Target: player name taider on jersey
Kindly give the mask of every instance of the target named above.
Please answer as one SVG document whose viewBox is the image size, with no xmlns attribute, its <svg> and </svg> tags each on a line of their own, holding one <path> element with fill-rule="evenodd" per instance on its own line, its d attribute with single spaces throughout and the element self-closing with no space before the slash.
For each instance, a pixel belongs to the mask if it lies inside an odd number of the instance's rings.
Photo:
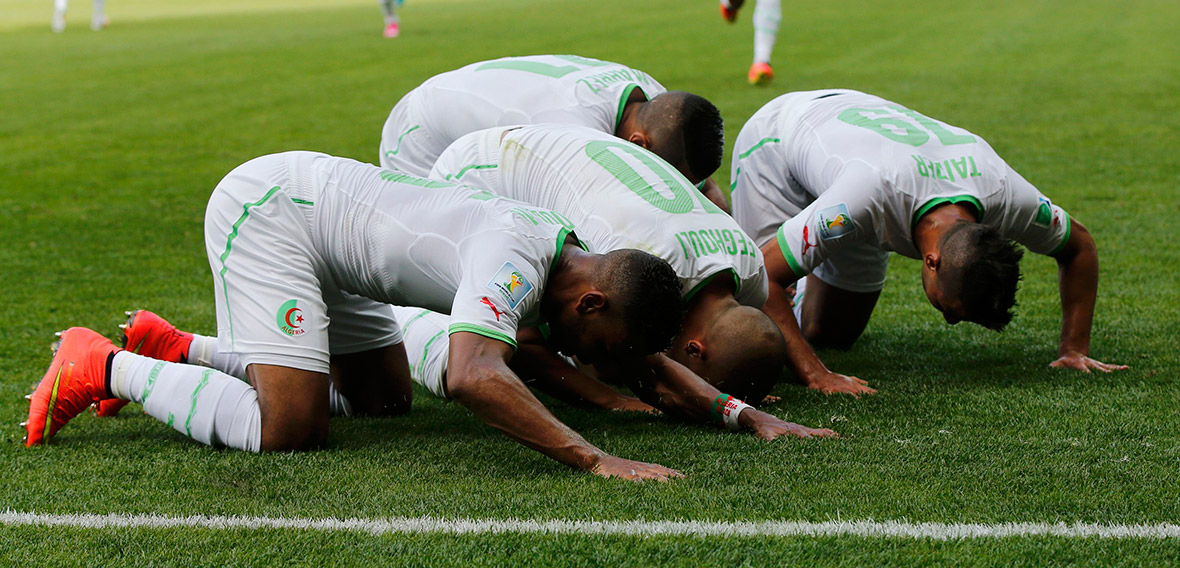
<svg viewBox="0 0 1180 568">
<path fill-rule="evenodd" d="M 586 127 L 547 124 L 521 127 L 499 127 L 464 136 L 443 153 L 430 175 L 475 186 L 560 213 L 577 225 L 579 237 L 597 253 L 626 248 L 642 249 L 668 261 L 681 279 L 683 292 L 688 298 L 715 276 L 735 279 L 735 297 L 743 304 L 760 307 L 766 300 L 767 282 L 761 251 L 737 223 L 702 195 L 686 178 L 656 155 L 636 145 Z"/>
<path fill-rule="evenodd" d="M 275 186 L 302 210 L 321 269 L 321 285 L 387 304 L 417 306 L 452 315 L 451 332 L 467 331 L 499 339 L 514 345 L 517 326 L 541 324 L 540 295 L 572 227 L 539 208 L 450 183 L 418 178 L 350 160 L 311 152 L 290 152 L 260 158 L 246 164 L 256 169 L 261 162 L 274 170 L 285 168 L 290 181 Z"/>
<path fill-rule="evenodd" d="M 736 141 L 734 212 L 741 225 L 763 242 L 776 235 L 789 263 L 798 276 L 809 273 L 834 253 L 863 243 L 914 258 L 919 256 L 912 239 L 912 227 L 930 208 L 947 203 L 966 203 L 977 212 L 979 220 L 1038 253 L 1050 254 L 1062 247 L 1068 236 L 1068 216 L 1007 165 L 982 137 L 876 96 L 849 90 L 828 90 L 785 94 L 766 105 L 751 118 Z"/>
<path fill-rule="evenodd" d="M 382 166 L 425 176 L 439 155 L 451 142 L 468 133 L 497 126 L 548 123 L 576 124 L 613 134 L 621 118 L 624 104 L 635 89 L 641 90 L 649 100 L 667 90 L 646 73 L 615 63 L 571 55 L 534 55 L 479 62 L 432 77 L 403 97 L 394 108 L 384 126 L 380 153 Z"/>
</svg>

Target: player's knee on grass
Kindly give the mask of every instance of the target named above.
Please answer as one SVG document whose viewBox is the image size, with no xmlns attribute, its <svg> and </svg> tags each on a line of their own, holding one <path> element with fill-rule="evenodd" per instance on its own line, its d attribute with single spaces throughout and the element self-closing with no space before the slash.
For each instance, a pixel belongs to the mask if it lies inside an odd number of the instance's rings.
<svg viewBox="0 0 1180 568">
<path fill-rule="evenodd" d="M 823 322 L 821 318 L 809 318 L 805 316 L 804 320 L 800 322 L 801 331 L 805 339 L 816 349 L 835 349 L 846 350 L 850 349 L 863 332 L 864 326 L 857 329 L 837 323 Z"/>
<path fill-rule="evenodd" d="M 247 368 L 247 373 L 258 394 L 260 414 L 261 438 L 260 450 L 265 451 L 304 451 L 322 447 L 327 439 L 329 415 L 328 385 L 330 380 L 327 374 L 273 365 L 250 364 Z"/>
</svg>

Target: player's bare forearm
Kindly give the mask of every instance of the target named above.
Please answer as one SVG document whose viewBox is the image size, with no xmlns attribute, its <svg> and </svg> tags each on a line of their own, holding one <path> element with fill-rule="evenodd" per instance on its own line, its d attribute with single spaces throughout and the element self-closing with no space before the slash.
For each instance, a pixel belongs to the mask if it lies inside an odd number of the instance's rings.
<svg viewBox="0 0 1180 568">
<path fill-rule="evenodd" d="M 875 390 L 867 386 L 867 382 L 858 378 L 835 373 L 828 369 L 804 337 L 792 309 L 789 296 L 784 286 L 772 280 L 769 285 L 769 296 L 763 310 L 777 325 L 784 338 L 787 348 L 788 361 L 793 381 L 826 394 L 845 393 L 857 396 L 864 394 L 874 394 Z"/>
<path fill-rule="evenodd" d="M 1072 368 L 1084 371 L 1092 369 L 1107 371 L 1125 369 L 1124 365 L 1112 365 L 1094 360 L 1089 357 L 1092 325 L 1097 295 L 1099 265 L 1096 245 L 1092 236 L 1082 224 L 1073 220 L 1069 240 L 1063 250 L 1055 256 L 1058 263 L 1059 289 L 1062 307 L 1062 324 L 1058 357 L 1051 366 Z"/>
<path fill-rule="evenodd" d="M 644 401 L 669 414 L 697 422 L 714 422 L 714 406 L 721 392 L 685 367 L 663 355 L 657 354 L 643 359 L 647 367 L 634 374 L 641 378 L 632 386 Z M 740 427 L 751 430 L 762 439 L 771 440 L 783 435 L 794 435 L 800 437 L 819 437 L 836 435 L 831 430 L 823 429 L 816 430 L 785 422 L 767 413 L 751 408 L 746 408 L 737 416 Z"/>
<path fill-rule="evenodd" d="M 452 334 L 448 367 L 448 393 L 457 402 L 468 408 L 487 424 L 502 431 L 519 442 L 571 467 L 588 470 L 594 468 L 606 455 L 552 415 L 508 368 L 507 361 L 512 355 L 511 347 L 504 343 L 474 334 L 461 332 Z"/>
</svg>

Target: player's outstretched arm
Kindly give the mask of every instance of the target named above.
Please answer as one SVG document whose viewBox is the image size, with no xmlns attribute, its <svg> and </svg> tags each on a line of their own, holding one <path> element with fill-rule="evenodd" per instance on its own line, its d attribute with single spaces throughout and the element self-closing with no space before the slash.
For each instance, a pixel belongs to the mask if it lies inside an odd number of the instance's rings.
<svg viewBox="0 0 1180 568">
<path fill-rule="evenodd" d="M 857 397 L 863 394 L 872 394 L 876 392 L 862 379 L 833 372 L 827 368 L 804 337 L 792 308 L 786 288 L 799 279 L 787 262 L 776 241 L 772 240 L 762 248 L 769 282 L 768 300 L 762 309 L 778 326 L 787 346 L 788 362 L 795 380 L 808 387 L 827 394 L 846 393 Z"/>
<path fill-rule="evenodd" d="M 729 397 L 702 379 L 687 368 L 662 354 L 656 354 L 645 357 L 617 370 L 628 382 L 630 387 L 646 402 L 667 413 L 690 421 L 722 423 L 729 426 L 733 423 L 725 419 L 722 412 Z M 736 426 L 730 429 L 750 429 L 760 438 L 771 440 L 783 435 L 790 435 L 804 438 L 837 436 L 831 429 L 814 429 L 786 422 L 770 414 L 744 405 L 740 400 L 732 399 L 734 405 L 729 407 L 737 410 Z"/>
<path fill-rule="evenodd" d="M 1062 326 L 1058 358 L 1049 366 L 1075 369 L 1088 373 L 1091 369 L 1106 372 L 1127 369 L 1126 365 L 1107 364 L 1089 357 L 1091 330 L 1098 285 L 1098 259 L 1095 241 L 1087 229 L 1079 222 L 1073 219 L 1069 239 L 1061 251 L 1053 257 L 1057 260 L 1059 271 L 1059 288 L 1062 306 Z"/>
<path fill-rule="evenodd" d="M 682 476 L 679 472 L 659 465 L 628 460 L 609 455 L 591 444 L 557 419 L 540 403 L 508 367 L 508 362 L 512 355 L 512 348 L 506 343 L 469 332 L 458 332 L 450 335 L 447 390 L 451 398 L 468 408 L 486 423 L 500 430 L 525 445 L 561 463 L 606 477 L 618 477 L 634 480 L 656 479 L 661 481 Z"/>
<path fill-rule="evenodd" d="M 635 397 L 624 395 L 617 390 L 582 371 L 554 352 L 546 345 L 539 331 L 534 328 L 525 328 L 517 332 L 518 349 L 511 361 L 511 368 L 521 377 L 528 381 L 528 385 L 573 405 L 595 407 L 610 410 L 653 412 L 654 408 Z"/>
</svg>

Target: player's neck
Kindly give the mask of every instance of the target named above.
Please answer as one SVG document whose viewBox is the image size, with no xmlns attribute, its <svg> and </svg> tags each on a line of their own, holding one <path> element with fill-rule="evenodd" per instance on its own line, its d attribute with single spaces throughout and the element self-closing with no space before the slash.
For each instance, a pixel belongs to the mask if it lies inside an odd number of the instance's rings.
<svg viewBox="0 0 1180 568">
<path fill-rule="evenodd" d="M 682 335 L 691 337 L 701 334 L 727 309 L 738 304 L 733 293 L 733 282 L 728 274 L 719 274 L 703 288 L 696 293 L 686 306 L 686 310 L 682 326 Z"/>
<path fill-rule="evenodd" d="M 922 257 L 931 252 L 937 252 L 939 242 L 943 234 L 952 226 L 960 221 L 977 222 L 975 210 L 968 205 L 957 203 L 941 205 L 932 209 L 921 217 L 915 225 L 912 232 L 913 243 Z"/>
</svg>

